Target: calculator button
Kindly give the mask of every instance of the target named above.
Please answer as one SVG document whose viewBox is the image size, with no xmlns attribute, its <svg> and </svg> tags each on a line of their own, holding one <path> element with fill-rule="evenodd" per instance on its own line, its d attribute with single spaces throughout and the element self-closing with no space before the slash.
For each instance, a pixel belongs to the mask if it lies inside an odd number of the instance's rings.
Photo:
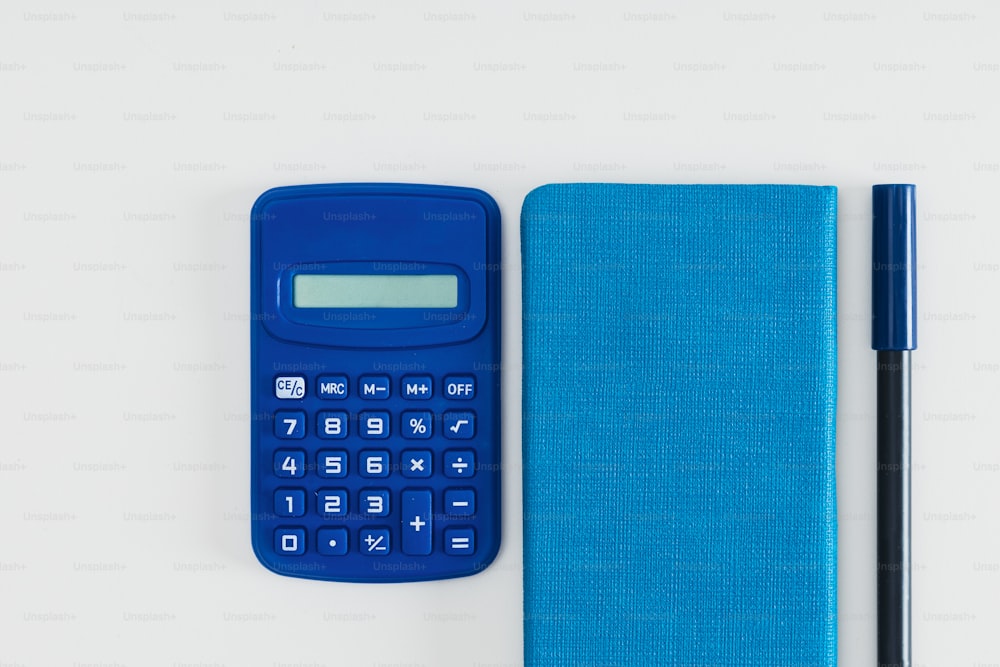
<svg viewBox="0 0 1000 667">
<path fill-rule="evenodd" d="M 346 555 L 348 550 L 348 538 L 347 529 L 338 527 L 336 528 L 320 528 L 317 532 L 317 540 L 316 549 L 319 554 L 329 556 L 339 556 Z"/>
<path fill-rule="evenodd" d="M 336 400 L 347 398 L 349 391 L 348 379 L 346 375 L 321 375 L 316 380 L 316 388 L 317 394 L 321 399 Z"/>
<path fill-rule="evenodd" d="M 433 381 L 431 377 L 426 375 L 413 375 L 409 376 L 404 376 L 401 381 L 401 396 L 406 399 L 413 400 L 424 400 L 432 398 L 433 394 Z"/>
<path fill-rule="evenodd" d="M 273 464 L 274 472 L 276 476 L 286 478 L 302 478 L 305 474 L 305 452 L 297 450 L 276 450 L 274 455 Z"/>
<path fill-rule="evenodd" d="M 284 400 L 293 399 L 300 399 L 304 398 L 306 391 L 305 378 L 301 376 L 280 376 L 275 378 L 274 390 L 276 398 Z"/>
<path fill-rule="evenodd" d="M 359 473 L 362 477 L 375 478 L 387 477 L 389 474 L 389 452 L 382 450 L 364 450 L 359 453 Z"/>
<path fill-rule="evenodd" d="M 468 411 L 448 411 L 443 414 L 442 425 L 444 436 L 449 439 L 470 439 L 474 437 L 475 433 L 475 413 Z"/>
<path fill-rule="evenodd" d="M 283 517 L 295 517 L 302 516 L 305 512 L 305 491 L 301 489 L 279 489 L 275 492 L 274 501 L 274 511 L 276 515 Z"/>
<path fill-rule="evenodd" d="M 443 456 L 444 466 L 444 476 L 451 478 L 469 478 L 474 476 L 475 470 L 475 453 L 471 450 L 451 450 L 444 452 Z"/>
<path fill-rule="evenodd" d="M 390 377 L 383 375 L 368 375 L 366 376 L 361 376 L 358 381 L 358 391 L 362 399 L 373 400 L 381 400 L 389 398 L 390 394 Z"/>
<path fill-rule="evenodd" d="M 359 533 L 359 548 L 362 554 L 381 556 L 386 555 L 390 552 L 390 534 L 387 528 L 379 527 L 369 528 L 362 528 Z"/>
<path fill-rule="evenodd" d="M 476 381 L 474 376 L 468 375 L 453 375 L 444 377 L 443 385 L 445 398 L 456 400 L 470 400 L 474 398 L 476 393 Z"/>
<path fill-rule="evenodd" d="M 451 555 L 470 555 L 474 553 L 475 549 L 475 531 L 471 528 L 449 528 L 444 531 L 444 539 L 445 553 Z"/>
<path fill-rule="evenodd" d="M 360 512 L 370 516 L 387 516 L 390 511 L 389 491 L 384 489 L 362 489 L 359 493 L 359 502 Z"/>
<path fill-rule="evenodd" d="M 361 412 L 358 416 L 358 427 L 361 437 L 367 439 L 383 439 L 389 437 L 389 421 L 390 417 L 388 412 Z"/>
<path fill-rule="evenodd" d="M 282 439 L 301 439 L 305 437 L 305 423 L 306 417 L 304 411 L 276 411 L 274 418 L 274 433 L 277 438 Z"/>
<path fill-rule="evenodd" d="M 423 478 L 430 477 L 432 473 L 432 453 L 428 450 L 407 450 L 402 452 L 400 462 L 400 472 L 404 477 L 413 478 Z"/>
<path fill-rule="evenodd" d="M 401 433 L 403 438 L 410 439 L 427 439 L 431 437 L 432 433 L 432 428 L 433 414 L 428 411 L 406 411 L 401 414 Z"/>
<path fill-rule="evenodd" d="M 446 489 L 444 495 L 444 508 L 445 514 L 453 516 L 471 516 L 475 514 L 476 510 L 476 498 L 474 489 Z"/>
<path fill-rule="evenodd" d="M 347 490 L 343 489 L 320 489 L 317 493 L 317 512 L 325 518 L 338 518 L 344 516 L 348 510 Z"/>
<path fill-rule="evenodd" d="M 348 413 L 339 411 L 321 411 L 317 413 L 317 434 L 320 438 L 329 439 L 341 439 L 347 437 L 348 425 Z"/>
<path fill-rule="evenodd" d="M 301 528 L 277 528 L 274 534 L 274 549 L 280 555 L 296 556 L 301 555 L 305 552 L 305 530 Z"/>
<path fill-rule="evenodd" d="M 348 456 L 346 451 L 340 450 L 320 450 L 317 454 L 317 472 L 320 477 L 331 478 L 341 478 L 346 476 L 348 471 Z"/>
<path fill-rule="evenodd" d="M 432 548 L 432 496 L 430 490 L 404 490 L 401 495 L 401 549 L 404 554 L 411 555 L 430 555 Z"/>
</svg>

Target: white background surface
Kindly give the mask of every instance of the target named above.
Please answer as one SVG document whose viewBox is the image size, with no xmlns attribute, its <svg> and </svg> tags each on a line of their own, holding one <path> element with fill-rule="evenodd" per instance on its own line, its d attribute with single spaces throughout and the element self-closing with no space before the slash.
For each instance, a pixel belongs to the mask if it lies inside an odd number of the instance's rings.
<svg viewBox="0 0 1000 667">
<path fill-rule="evenodd" d="M 556 181 L 815 183 L 840 186 L 839 344 L 840 665 L 874 664 L 874 354 L 869 349 L 870 184 L 878 182 L 917 182 L 920 238 L 920 344 L 914 372 L 914 655 L 919 666 L 1000 665 L 1000 549 L 998 432 L 1000 261 L 996 195 L 1000 182 L 1000 8 L 989 2 L 704 3 L 321 3 L 5 3 L 0 10 L 0 539 L 0 665 L 429 665 L 518 665 L 521 661 L 520 389 L 518 220 L 521 198 L 535 185 Z M 458 184 L 484 188 L 498 200 L 505 218 L 505 547 L 492 568 L 467 580 L 389 586 L 332 584 L 278 577 L 258 565 L 250 549 L 248 525 L 248 211 L 258 193 L 278 184 L 371 180 Z"/>
</svg>

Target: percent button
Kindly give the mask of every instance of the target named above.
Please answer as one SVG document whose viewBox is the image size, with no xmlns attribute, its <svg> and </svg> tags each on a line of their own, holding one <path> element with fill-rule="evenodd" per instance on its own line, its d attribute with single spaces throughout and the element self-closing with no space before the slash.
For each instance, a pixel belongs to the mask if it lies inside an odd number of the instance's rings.
<svg viewBox="0 0 1000 667">
<path fill-rule="evenodd" d="M 400 428 L 403 438 L 410 439 L 427 439 L 431 437 L 432 431 L 433 416 L 431 412 L 427 411 L 407 411 L 402 413 L 401 418 L 402 423 Z"/>
</svg>

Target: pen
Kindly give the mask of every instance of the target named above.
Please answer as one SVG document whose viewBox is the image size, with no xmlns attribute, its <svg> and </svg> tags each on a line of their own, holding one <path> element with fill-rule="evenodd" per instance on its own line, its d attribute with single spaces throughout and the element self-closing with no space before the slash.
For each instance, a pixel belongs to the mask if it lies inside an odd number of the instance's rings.
<svg viewBox="0 0 1000 667">
<path fill-rule="evenodd" d="M 883 667 L 911 667 L 911 555 L 910 551 L 911 505 L 911 368 L 910 351 L 917 348 L 916 310 L 917 306 L 916 281 L 915 186 L 910 184 L 873 185 L 872 284 L 872 348 L 877 351 L 877 405 L 876 412 L 877 464 L 877 619 L 878 666 Z"/>
</svg>

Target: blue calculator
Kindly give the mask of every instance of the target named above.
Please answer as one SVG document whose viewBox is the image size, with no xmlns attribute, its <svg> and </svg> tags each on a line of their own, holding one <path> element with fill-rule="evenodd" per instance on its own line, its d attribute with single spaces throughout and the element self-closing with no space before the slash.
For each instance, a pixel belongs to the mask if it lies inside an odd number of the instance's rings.
<svg viewBox="0 0 1000 667">
<path fill-rule="evenodd" d="M 491 564 L 500 544 L 500 213 L 492 197 L 479 190 L 446 186 L 387 184 L 333 184 L 283 187 L 264 192 L 253 205 L 251 255 L 251 523 L 253 548 L 262 565 L 282 575 L 333 581 L 390 582 L 430 580 L 475 574 Z"/>
</svg>

